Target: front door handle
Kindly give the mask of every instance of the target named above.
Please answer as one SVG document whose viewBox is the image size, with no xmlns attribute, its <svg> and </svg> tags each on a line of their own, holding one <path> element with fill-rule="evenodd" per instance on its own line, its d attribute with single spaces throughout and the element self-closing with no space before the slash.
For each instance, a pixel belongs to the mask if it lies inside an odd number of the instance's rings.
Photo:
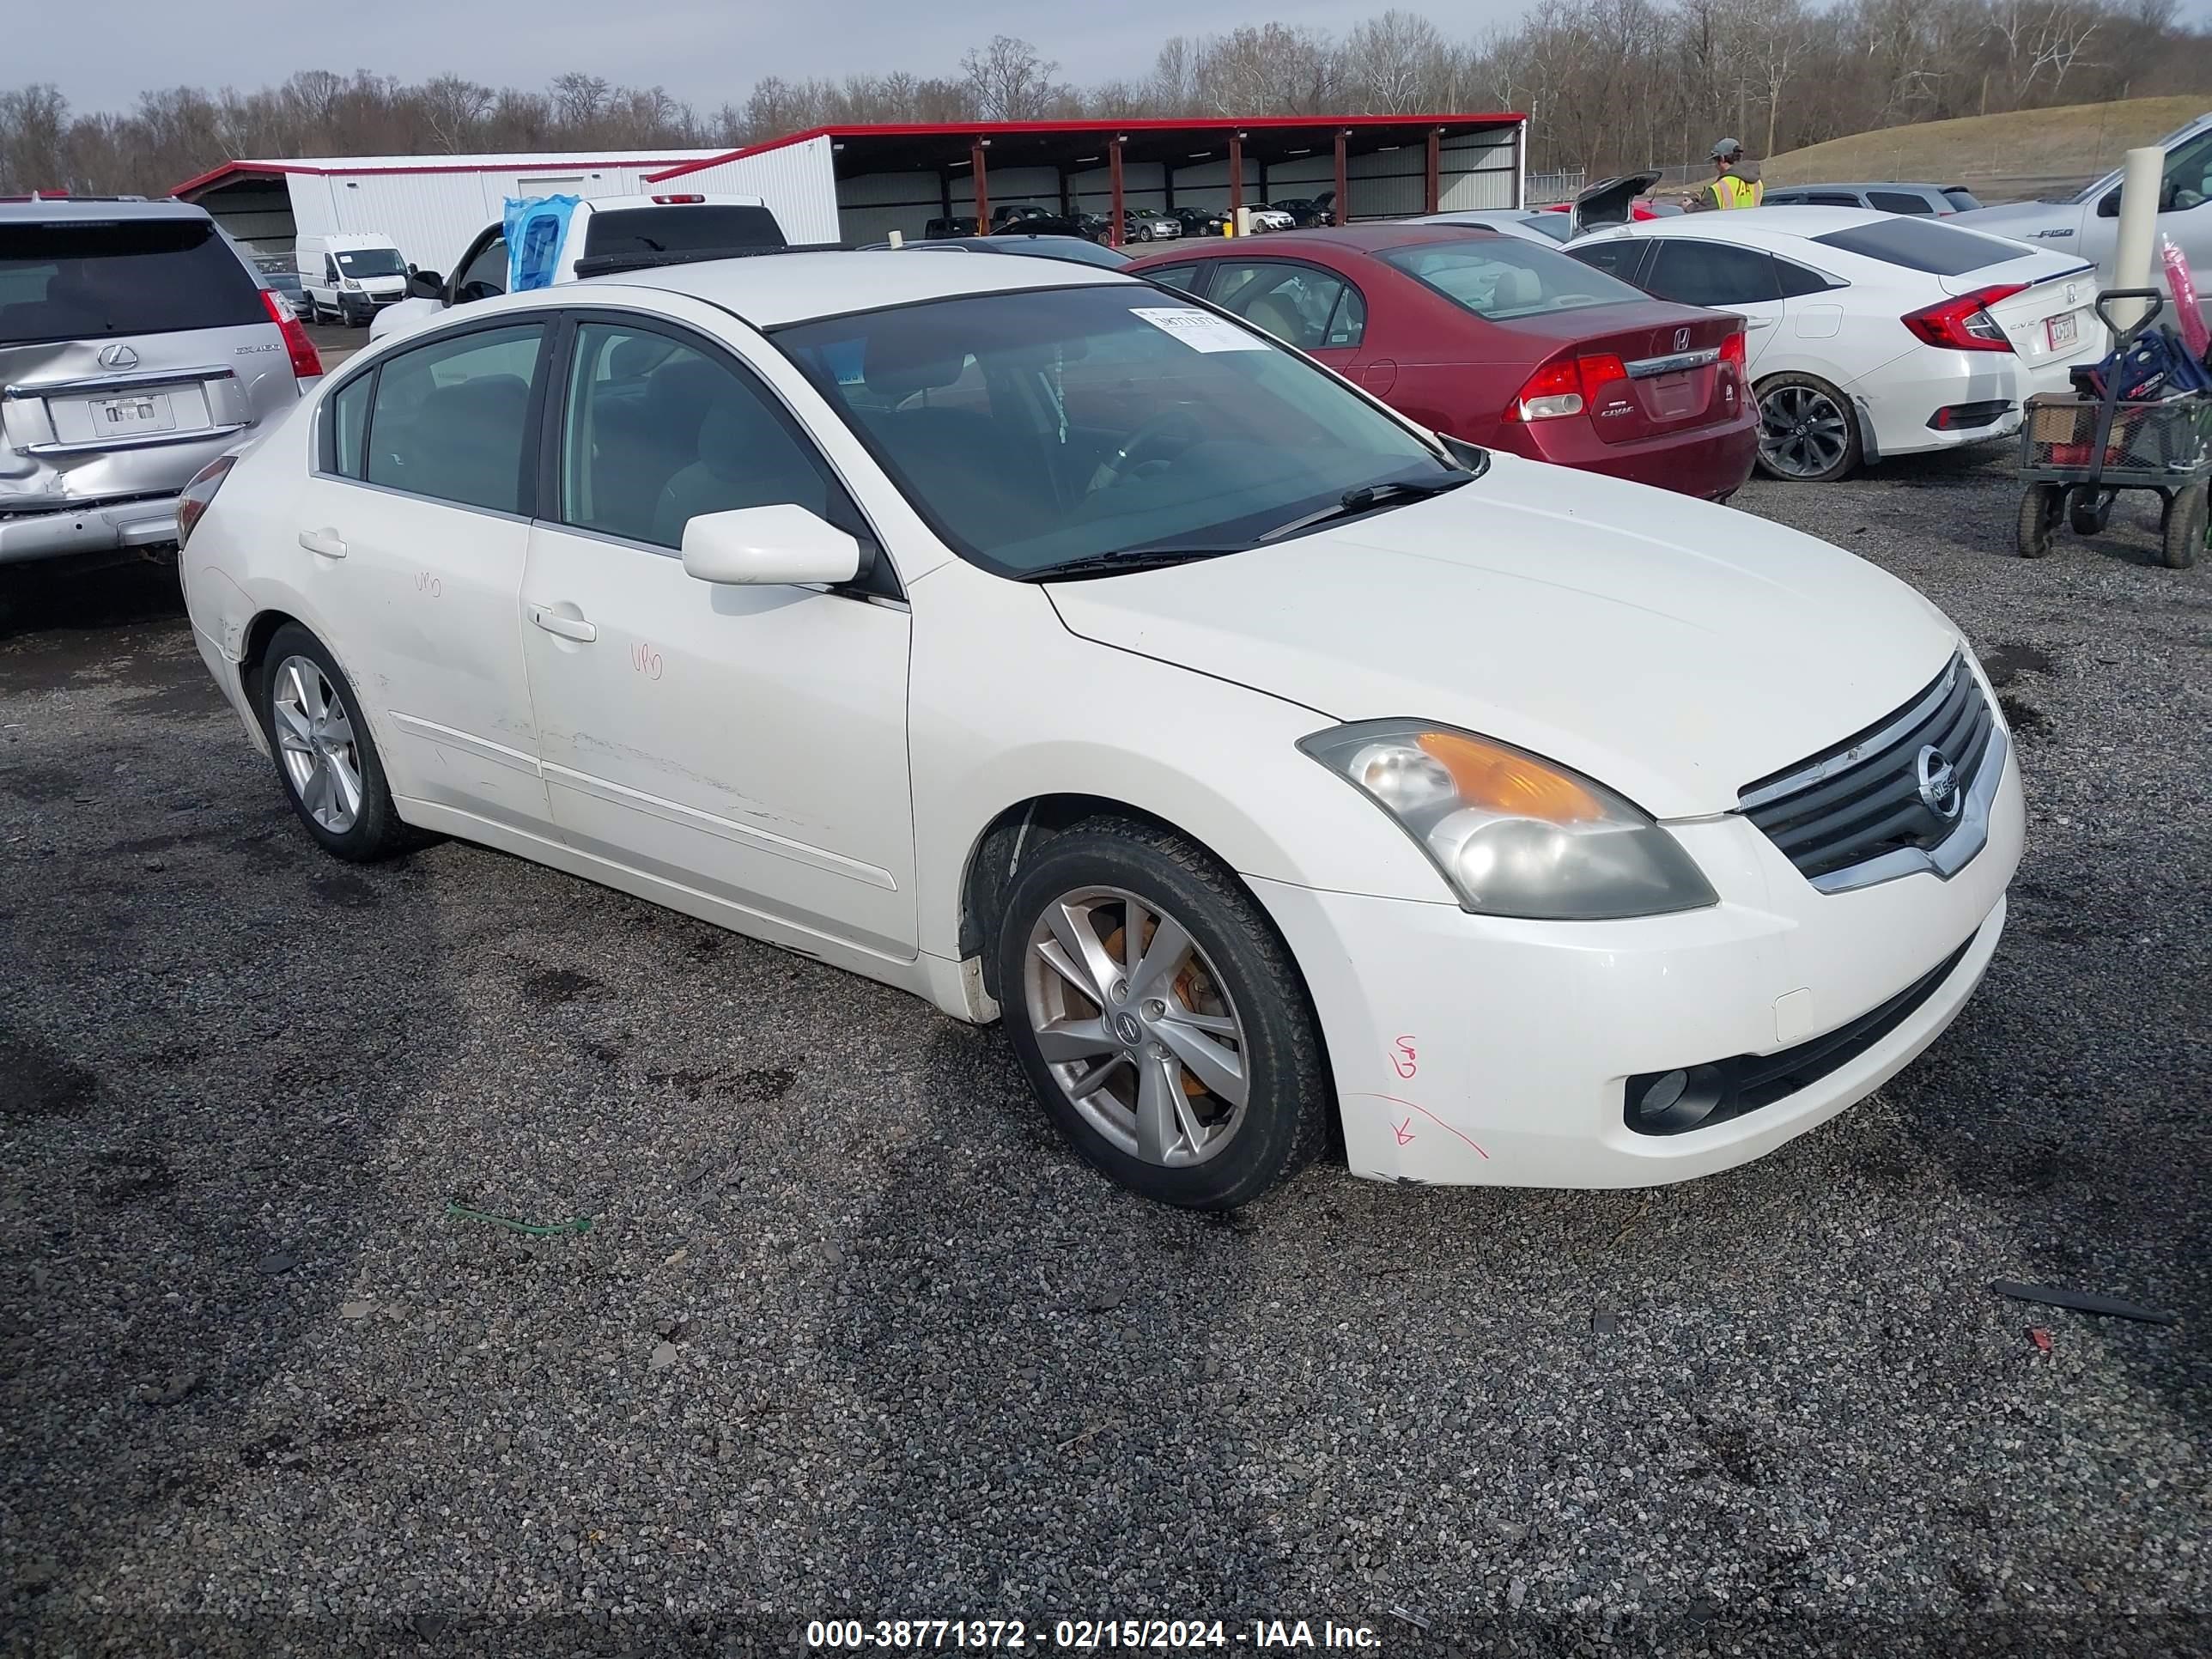
<svg viewBox="0 0 2212 1659">
<path fill-rule="evenodd" d="M 562 637 L 582 642 L 596 641 L 596 626 L 582 617 L 567 616 L 544 606 L 532 606 L 532 619 L 539 628 Z"/>
<path fill-rule="evenodd" d="M 325 527 L 319 530 L 302 531 L 298 534 L 298 544 L 303 549 L 317 555 L 333 559 L 343 558 L 346 554 L 346 543 L 334 528 Z"/>
</svg>

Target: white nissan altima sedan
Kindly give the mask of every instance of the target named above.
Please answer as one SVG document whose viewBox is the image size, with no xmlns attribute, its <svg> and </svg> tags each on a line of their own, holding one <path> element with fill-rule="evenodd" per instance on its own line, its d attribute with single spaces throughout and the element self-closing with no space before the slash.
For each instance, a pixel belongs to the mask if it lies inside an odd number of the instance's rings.
<svg viewBox="0 0 2212 1659">
<path fill-rule="evenodd" d="M 1242 322 L 1118 273 L 1056 262 L 815 252 L 763 257 L 495 299 L 360 354 L 264 441 L 195 481 L 182 522 L 185 592 L 199 648 L 313 838 L 339 858 L 373 860 L 434 832 L 501 848 L 904 988 L 970 1022 L 1001 1018 L 1043 1108 L 1100 1170 L 1156 1200 L 1216 1208 L 1250 1200 L 1340 1138 L 1352 1173 L 1389 1181 L 1605 1187 L 1663 1182 L 1735 1166 L 1829 1119 L 1910 1062 L 1955 1018 L 1996 950 L 2024 830 L 2020 778 L 1993 694 L 1957 629 L 1913 590 L 1844 551 L 1739 513 L 1443 441 Z"/>
</svg>

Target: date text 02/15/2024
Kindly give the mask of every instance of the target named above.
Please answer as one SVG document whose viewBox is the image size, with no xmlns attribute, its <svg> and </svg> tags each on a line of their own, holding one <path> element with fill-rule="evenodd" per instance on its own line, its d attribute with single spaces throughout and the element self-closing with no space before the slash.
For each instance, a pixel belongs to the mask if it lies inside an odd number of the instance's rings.
<svg viewBox="0 0 2212 1659">
<path fill-rule="evenodd" d="M 1322 1620 L 1257 1620 L 1235 1626 L 1222 1620 L 1146 1619 L 1031 1620 L 993 1619 L 915 1619 L 866 1620 L 848 1619 L 810 1621 L 805 1629 L 806 1646 L 816 1650 L 989 1649 L 1077 1651 L 1104 1649 L 1175 1650 L 1242 1647 L 1255 1650 L 1328 1648 L 1376 1651 L 1382 1644 L 1372 1627 Z"/>
</svg>

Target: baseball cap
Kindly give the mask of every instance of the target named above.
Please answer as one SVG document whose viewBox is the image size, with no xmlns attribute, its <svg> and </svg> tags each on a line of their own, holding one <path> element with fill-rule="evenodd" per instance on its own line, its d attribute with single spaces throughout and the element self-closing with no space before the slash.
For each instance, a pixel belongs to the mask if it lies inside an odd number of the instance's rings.
<svg viewBox="0 0 2212 1659">
<path fill-rule="evenodd" d="M 1740 141 L 1733 137 L 1723 137 L 1715 144 L 1711 153 L 1713 158 L 1719 159 L 1741 151 L 1742 146 Z"/>
</svg>

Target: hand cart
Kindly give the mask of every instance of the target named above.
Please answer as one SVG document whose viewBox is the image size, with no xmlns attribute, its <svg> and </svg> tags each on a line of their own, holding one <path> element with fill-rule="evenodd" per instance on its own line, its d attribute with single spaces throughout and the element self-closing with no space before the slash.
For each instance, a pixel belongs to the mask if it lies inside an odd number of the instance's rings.
<svg viewBox="0 0 2212 1659">
<path fill-rule="evenodd" d="M 2062 517 L 2079 536 L 2102 532 L 2120 489 L 2148 488 L 2161 496 L 2161 556 L 2167 568 L 2188 568 L 2208 541 L 2208 479 L 2212 479 L 2212 397 L 2193 392 L 2153 402 L 2124 402 L 2118 398 L 2124 376 L 2115 367 L 2102 399 L 2067 397 L 2032 397 L 2026 405 L 2020 475 L 2025 484 L 2017 524 L 2017 550 L 2023 558 L 2046 555 Z M 2165 298 L 2156 289 L 2106 289 L 2094 301 L 2097 313 L 2118 343 L 2116 362 L 2158 316 Z M 2113 323 L 2106 308 L 2110 301 L 2137 298 L 2148 302 L 2142 317 L 2124 330 Z"/>
</svg>

